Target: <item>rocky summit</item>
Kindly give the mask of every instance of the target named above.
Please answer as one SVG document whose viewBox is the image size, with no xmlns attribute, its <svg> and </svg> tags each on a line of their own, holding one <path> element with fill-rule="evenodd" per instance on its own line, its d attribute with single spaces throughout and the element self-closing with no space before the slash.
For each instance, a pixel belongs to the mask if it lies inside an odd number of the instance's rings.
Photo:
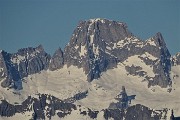
<svg viewBox="0 0 180 120">
<path fill-rule="evenodd" d="M 121 22 L 112 21 L 104 19 L 90 19 L 92 20 L 84 21 L 80 22 L 76 29 L 75 29 L 70 41 L 64 50 L 64 63 L 68 65 L 68 66 L 73 65 L 77 66 L 81 69 L 81 66 L 87 75 L 87 81 L 91 81 L 100 77 L 101 73 L 109 69 L 116 67 L 118 63 L 122 63 L 130 57 L 136 55 L 138 55 L 147 65 L 151 65 L 153 67 L 153 71 L 156 75 L 152 77 L 144 75 L 149 82 L 149 86 L 153 85 L 158 85 L 162 87 L 166 87 L 172 83 L 169 76 L 170 66 L 170 58 L 171 56 L 167 48 L 161 33 L 158 33 L 153 37 L 145 41 L 140 40 L 135 36 L 127 29 L 127 25 L 125 23 Z M 152 60 L 147 57 L 141 57 L 145 53 L 152 55 L 156 59 Z"/>
<path fill-rule="evenodd" d="M 150 120 L 169 119 L 171 114 L 171 108 L 180 117 L 180 112 L 178 108 L 179 102 L 176 100 L 180 99 L 178 95 L 180 91 L 179 87 L 180 83 L 179 74 L 180 76 L 180 52 L 173 56 L 171 56 L 161 33 L 157 32 L 154 36 L 146 40 L 142 40 L 129 31 L 126 23 L 122 22 L 99 18 L 97 18 L 79 22 L 72 35 L 68 43 L 63 50 L 59 47 L 52 56 L 44 51 L 42 44 L 35 48 L 31 47 L 19 49 L 16 53 L 9 53 L 3 50 L 0 51 L 0 78 L 1 82 L 0 91 L 0 97 L 1 101 L 0 106 L 0 115 L 3 117 L 8 117 L 13 119 L 17 119 L 17 115 L 22 114 L 19 116 L 30 119 L 67 119 L 93 119 L 102 120 L 106 119 L 123 120 Z M 115 98 L 118 96 L 119 92 L 123 98 Z M 123 87 L 123 92 L 120 92 L 122 85 Z M 178 104 L 174 105 L 171 101 Z"/>
<path fill-rule="evenodd" d="M 63 52 L 60 48 L 56 50 L 52 57 L 46 53 L 41 45 L 36 48 L 26 48 L 18 50 L 18 52 L 14 54 L 7 53 L 3 51 L 1 53 L 1 60 L 2 66 L 6 79 L 1 85 L 5 87 L 10 86 L 12 82 L 19 89 L 21 88 L 20 79 L 28 75 L 32 74 L 37 73 L 42 70 L 45 70 L 49 68 L 49 70 L 54 70 L 62 68 L 65 64 L 68 66 L 76 66 L 79 68 L 83 68 L 89 82 L 100 77 L 102 72 L 104 72 L 108 69 L 111 69 L 117 66 L 118 63 L 121 63 L 128 59 L 129 57 L 137 55 L 144 63 L 153 67 L 153 71 L 156 75 L 153 77 L 146 75 L 146 73 L 141 74 L 141 76 L 144 76 L 149 83 L 149 86 L 153 86 L 158 85 L 162 87 L 166 87 L 172 83 L 169 76 L 169 72 L 171 68 L 171 56 L 167 48 L 161 33 L 158 33 L 153 37 L 145 41 L 140 40 L 127 29 L 127 25 L 122 22 L 113 21 L 105 19 L 101 19 L 92 19 L 85 21 L 80 22 L 77 27 L 74 31 L 69 43 L 68 43 Z M 136 67 L 131 66 L 127 66 L 127 71 L 131 73 L 137 71 Z M 144 54 L 149 54 L 155 58 L 152 60 L 145 56 L 143 57 Z"/>
</svg>

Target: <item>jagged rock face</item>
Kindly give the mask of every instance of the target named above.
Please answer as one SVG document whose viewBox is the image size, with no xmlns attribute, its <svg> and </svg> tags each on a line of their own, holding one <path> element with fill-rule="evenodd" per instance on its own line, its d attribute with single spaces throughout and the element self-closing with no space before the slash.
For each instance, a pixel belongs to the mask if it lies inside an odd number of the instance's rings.
<svg viewBox="0 0 180 120">
<path fill-rule="evenodd" d="M 116 64 L 118 59 L 114 56 L 109 53 L 106 47 L 107 46 L 113 42 L 117 42 L 117 41 L 133 35 L 127 30 L 127 27 L 125 23 L 118 22 L 106 20 L 107 19 L 95 19 L 87 21 L 82 21 L 75 30 L 73 35 L 69 43 L 65 48 L 64 55 L 65 63 L 69 65 L 74 65 L 79 67 L 83 67 L 83 68 L 85 72 L 88 76 L 88 80 L 90 81 L 94 79 L 96 79 L 100 77 L 100 73 L 104 71 L 108 68 L 113 68 Z"/>
<path fill-rule="evenodd" d="M 6 77 L 7 77 L 8 73 L 7 72 L 6 61 L 4 56 L 7 55 L 8 56 L 6 52 L 5 51 L 1 51 L 0 54 L 0 79 L 2 79 Z"/>
<path fill-rule="evenodd" d="M 51 59 L 48 54 L 44 52 L 42 46 L 35 48 L 30 48 L 20 49 L 17 53 L 13 54 L 3 53 L 5 54 L 0 56 L 2 57 L 0 65 L 5 67 L 3 67 L 4 73 L 1 67 L 0 75 L 6 76 L 7 80 L 2 83 L 3 86 L 8 86 L 14 81 L 18 81 L 22 78 L 30 74 L 33 74 L 46 69 L 54 70 L 62 68 L 66 64 L 68 66 L 73 65 L 83 69 L 87 77 L 87 81 L 92 81 L 93 79 L 97 79 L 102 75 L 100 74 L 108 69 L 116 67 L 118 63 L 122 63 L 127 60 L 131 57 L 137 55 L 147 66 L 151 66 L 153 68 L 153 72 L 155 76 L 148 76 L 147 71 L 143 71 L 143 69 L 139 66 L 124 66 L 128 73 L 132 75 L 137 75 L 141 77 L 148 81 L 148 87 L 158 85 L 162 87 L 166 87 L 172 83 L 169 76 L 169 72 L 171 68 L 171 62 L 170 58 L 171 56 L 168 50 L 161 34 L 159 32 L 153 37 L 145 41 L 139 39 L 130 32 L 128 30 L 126 24 L 122 22 L 118 22 L 104 19 L 93 19 L 85 21 L 81 21 L 75 30 L 68 45 L 65 47 L 64 52 L 59 48 L 55 53 Z M 155 59 L 150 59 L 149 55 L 153 57 Z M 19 82 L 16 82 L 12 84 L 19 84 Z M 179 57 L 177 57 L 177 61 L 179 61 Z M 180 63 L 176 62 L 178 64 Z"/>
<path fill-rule="evenodd" d="M 11 54 L 8 53 L 4 51 L 2 51 L 1 54 L 1 60 L 2 66 L 1 70 L 2 68 L 2 72 L 3 76 L 2 74 L 1 77 L 3 80 L 1 84 L 2 87 L 14 87 L 16 89 L 22 89 L 22 86 L 18 70 L 16 68 L 13 64 L 11 60 Z"/>
<path fill-rule="evenodd" d="M 148 86 L 150 87 L 151 86 L 158 85 L 162 87 L 166 87 L 169 85 L 171 85 L 171 82 L 169 74 L 171 67 L 171 62 L 170 60 L 171 56 L 167 48 L 161 33 L 157 33 L 155 36 L 145 41 L 138 40 L 133 38 L 131 38 L 128 44 L 128 49 L 130 49 L 126 52 L 125 59 L 128 60 L 128 57 L 135 56 L 133 55 L 138 55 L 138 59 L 139 58 L 148 66 L 152 67 L 154 69 L 152 70 L 155 75 L 154 77 L 147 76 L 147 71 L 143 71 L 141 67 L 132 65 L 133 66 L 126 66 L 125 69 L 132 75 L 137 75 L 141 77 L 144 76 L 145 80 L 149 81 L 148 82 Z M 124 53 L 121 50 L 116 53 Z M 123 61 L 125 60 L 120 60 Z"/>
<path fill-rule="evenodd" d="M 80 67 L 82 67 L 87 75 L 87 81 L 91 81 L 100 77 L 100 74 L 108 69 L 112 68 L 116 66 L 118 62 L 123 62 L 132 56 L 137 55 L 141 58 L 146 65 L 150 65 L 153 67 L 153 71 L 156 76 L 152 78 L 146 77 L 149 82 L 149 86 L 158 85 L 162 87 L 167 87 L 171 82 L 169 75 L 170 67 L 170 58 L 171 56 L 168 50 L 161 34 L 158 33 L 153 37 L 145 41 L 140 40 L 130 32 L 129 32 L 125 23 L 107 20 L 105 19 L 91 19 L 93 20 L 84 21 L 80 22 L 77 28 L 75 29 L 70 41 L 65 48 L 64 53 L 64 64 L 67 64 L 68 66 L 73 65 Z M 152 60 L 147 57 L 140 57 L 146 53 L 150 54 L 157 59 L 156 60 Z M 143 76 L 144 72 L 139 73 L 139 75 Z"/>
<path fill-rule="evenodd" d="M 167 48 L 163 38 L 161 34 L 162 33 L 157 33 L 154 37 L 148 40 L 147 41 L 147 45 L 143 48 L 145 48 L 145 52 L 146 51 L 158 59 L 156 60 L 154 66 L 152 63 L 153 67 L 153 72 L 156 74 L 152 81 L 149 81 L 149 86 L 150 86 L 158 85 L 162 87 L 167 87 L 167 85 L 171 85 L 171 81 L 170 78 L 169 73 L 171 69 L 171 59 L 170 61 L 171 56 Z M 148 44 L 148 42 L 152 44 L 154 45 L 152 45 Z M 154 44 L 152 43 L 153 41 L 154 43 Z"/>
<path fill-rule="evenodd" d="M 63 51 L 59 48 L 60 49 L 56 50 L 52 57 L 50 61 L 49 68 L 51 70 L 55 70 L 63 67 L 64 64 Z"/>
<path fill-rule="evenodd" d="M 50 55 L 46 53 L 41 45 L 36 48 L 30 48 L 20 49 L 17 53 L 12 55 L 12 59 L 13 63 L 17 64 L 18 66 L 18 70 L 19 68 L 21 78 L 31 74 L 37 73 L 41 71 L 41 70 L 45 70 L 48 69 L 50 59 Z"/>
<path fill-rule="evenodd" d="M 0 77 L 2 78 L 3 77 L 6 79 L 0 84 L 4 87 L 13 87 L 16 89 L 22 89 L 22 83 L 21 79 L 31 74 L 34 74 L 40 72 L 41 70 L 45 70 L 47 69 L 49 65 L 50 55 L 47 54 L 44 50 L 41 45 L 36 48 L 30 48 L 32 47 L 20 49 L 17 53 L 11 54 L 5 52 L 1 52 L 1 63 L 3 70 L 4 76 Z"/>
</svg>

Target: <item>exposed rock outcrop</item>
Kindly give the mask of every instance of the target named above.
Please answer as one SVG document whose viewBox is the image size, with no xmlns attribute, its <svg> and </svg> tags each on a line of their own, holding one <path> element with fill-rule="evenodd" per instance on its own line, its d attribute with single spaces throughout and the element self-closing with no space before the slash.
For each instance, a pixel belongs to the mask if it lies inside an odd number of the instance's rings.
<svg viewBox="0 0 180 120">
<path fill-rule="evenodd" d="M 50 61 L 49 68 L 49 69 L 53 71 L 54 70 L 59 69 L 63 67 L 64 63 L 63 51 L 62 51 L 60 47 L 58 50 L 56 50 L 52 57 Z"/>
<path fill-rule="evenodd" d="M 80 22 L 76 29 L 75 29 L 70 41 L 65 48 L 64 53 L 64 64 L 67 64 L 68 66 L 73 65 L 80 67 L 82 67 L 87 75 L 87 81 L 91 81 L 99 78 L 101 73 L 109 69 L 116 67 L 117 63 L 122 62 L 126 60 L 130 57 L 136 55 L 140 56 L 146 53 L 148 53 L 157 59 L 156 60 L 152 60 L 148 58 L 145 59 L 141 58 L 147 65 L 151 65 L 153 67 L 153 71 L 156 75 L 152 80 L 148 80 L 150 86 L 158 85 L 162 87 L 166 87 L 172 83 L 169 76 L 169 72 L 171 68 L 170 61 L 171 56 L 167 48 L 161 33 L 158 33 L 153 37 L 145 41 L 140 40 L 129 31 L 126 24 L 122 22 L 113 21 L 105 19 L 93 19 L 89 20 Z M 138 74 L 143 74 L 142 72 Z"/>
<path fill-rule="evenodd" d="M 48 69 L 50 59 L 50 55 L 45 52 L 42 46 L 42 45 L 39 46 L 33 49 L 32 47 L 20 49 L 17 53 L 11 54 L 4 51 L 2 51 L 0 55 L 1 69 L 1 73 L 2 73 L 4 73 L 3 76 L 1 75 L 1 79 L 4 78 L 4 79 L 1 85 L 4 87 L 13 87 L 16 89 L 22 89 L 22 83 L 21 79 L 24 77 L 26 77 L 29 75 L 37 73 L 41 71 L 41 70 L 45 70 Z"/>
</svg>

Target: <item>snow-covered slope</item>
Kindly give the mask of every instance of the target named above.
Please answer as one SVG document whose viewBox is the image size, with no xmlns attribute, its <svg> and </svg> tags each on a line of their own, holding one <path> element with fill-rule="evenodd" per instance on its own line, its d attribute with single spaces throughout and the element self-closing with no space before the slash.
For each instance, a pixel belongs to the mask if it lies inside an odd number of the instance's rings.
<svg viewBox="0 0 180 120">
<path fill-rule="evenodd" d="M 168 88 L 161 88 L 158 86 L 147 88 L 147 81 L 144 81 L 144 78 L 140 76 L 135 76 L 128 74 L 125 68 L 125 64 L 132 64 L 131 58 L 123 63 L 119 63 L 117 68 L 111 69 L 103 72 L 101 78 L 93 81 L 89 84 L 86 80 L 86 77 L 82 70 L 72 66 L 68 68 L 65 66 L 64 68 L 54 71 L 43 71 L 40 73 L 27 76 L 29 77 L 24 78 L 23 83 L 24 89 L 17 92 L 19 95 L 15 94 L 10 90 L 6 90 L 5 88 L 1 88 L 1 100 L 3 97 L 11 103 L 13 104 L 16 102 L 20 103 L 27 98 L 28 94 L 29 95 L 36 97 L 38 93 L 45 94 L 49 94 L 61 99 L 65 99 L 69 98 L 78 93 L 88 90 L 88 95 L 84 99 L 78 100 L 74 103 L 77 105 L 80 105 L 90 109 L 100 111 L 109 107 L 110 103 L 116 102 L 115 98 L 119 93 L 121 89 L 121 86 L 125 86 L 128 94 L 132 95 L 136 95 L 136 99 L 132 101 L 131 105 L 140 104 L 144 105 L 155 110 L 161 110 L 165 108 L 173 109 L 176 116 L 180 116 L 180 110 L 179 108 L 180 104 L 179 100 L 180 98 L 179 93 L 180 95 L 180 88 L 177 86 L 180 86 L 180 78 L 176 76 L 180 76 L 180 66 L 174 66 L 172 69 L 171 75 L 173 79 L 172 90 L 169 94 Z M 142 64 L 138 64 L 138 62 L 134 62 L 140 66 L 142 65 L 144 71 L 150 74 L 152 70 Z M 70 115 L 73 119 L 74 114 L 76 114 L 76 111 L 71 112 L 73 113 L 63 119 L 70 119 Z M 79 113 L 79 118 L 84 119 L 89 119 L 84 117 L 82 117 Z M 19 114 L 16 115 L 19 116 Z"/>
</svg>

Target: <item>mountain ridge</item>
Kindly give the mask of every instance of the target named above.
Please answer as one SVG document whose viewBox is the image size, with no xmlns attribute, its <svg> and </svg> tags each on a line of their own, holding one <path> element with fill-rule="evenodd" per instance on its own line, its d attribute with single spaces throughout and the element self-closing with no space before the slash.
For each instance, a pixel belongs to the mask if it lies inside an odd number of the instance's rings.
<svg viewBox="0 0 180 120">
<path fill-rule="evenodd" d="M 74 119 L 74 117 L 85 119 L 116 119 L 114 120 L 124 119 L 129 120 L 135 118 L 140 119 L 150 119 L 154 120 L 163 119 L 169 119 L 171 113 L 170 109 L 174 109 L 176 114 L 180 114 L 178 96 L 180 90 L 178 86 L 179 85 L 180 55 L 178 52 L 175 56 L 171 56 L 161 33 L 157 33 L 152 37 L 145 41 L 141 40 L 131 33 L 125 23 L 100 18 L 81 21 L 74 31 L 69 42 L 64 49 L 58 48 L 52 56 L 45 52 L 42 45 L 35 47 L 36 48 L 31 47 L 19 49 L 16 53 L 8 53 L 4 51 L 0 51 L 0 78 L 1 82 L 0 91 L 0 115 L 8 117 L 21 116 L 36 119 L 50 119 L 56 116 L 63 119 Z M 107 108 L 113 103 L 116 105 L 122 102 L 120 101 L 116 101 L 116 97 L 119 93 L 121 86 L 126 86 L 128 93 L 126 94 L 135 96 L 131 105 L 124 109 L 128 113 L 124 113 L 121 108 L 113 109 Z"/>
<path fill-rule="evenodd" d="M 12 79 L 20 79 L 30 74 L 36 73 L 42 70 L 46 69 L 55 70 L 61 68 L 66 64 L 69 66 L 73 65 L 83 69 L 87 75 L 87 79 L 90 83 L 94 79 L 98 79 L 101 75 L 101 73 L 109 69 L 116 67 L 119 62 L 121 63 L 130 57 L 134 55 L 141 55 L 146 53 L 146 52 L 160 60 L 161 61 L 153 61 L 147 58 L 140 57 L 147 65 L 152 65 L 154 66 L 153 70 L 155 74 L 161 73 L 155 76 L 153 80 L 149 81 L 149 86 L 158 85 L 162 87 L 166 87 L 171 84 L 171 81 L 169 75 L 171 61 L 170 60 L 171 56 L 166 46 L 166 44 L 160 32 L 157 33 L 152 37 L 145 41 L 140 40 L 129 31 L 126 24 L 122 22 L 112 21 L 111 20 L 96 18 L 98 19 L 92 19 L 80 22 L 74 32 L 69 42 L 63 50 L 59 48 L 51 58 L 44 50 L 41 44 L 36 48 L 28 47 L 30 48 L 19 49 L 18 52 L 10 55 L 12 57 L 10 61 L 17 63 L 17 62 L 13 61 L 13 57 L 16 59 L 24 59 L 20 58 L 16 58 L 18 55 L 26 57 L 33 56 L 33 52 L 35 52 L 34 58 L 29 58 L 34 60 L 32 66 L 30 61 L 29 63 L 27 58 L 26 62 L 21 62 L 19 67 L 17 68 L 18 65 L 13 70 L 18 74 L 18 71 L 24 71 L 13 78 L 12 75 L 8 76 L 7 81 L 2 85 L 5 87 L 9 86 L 11 82 L 7 82 L 8 80 L 12 82 Z M 148 76 L 146 79 L 150 79 Z M 37 63 L 35 66 L 34 62 Z M 8 75 L 9 73 L 5 73 Z"/>
</svg>

